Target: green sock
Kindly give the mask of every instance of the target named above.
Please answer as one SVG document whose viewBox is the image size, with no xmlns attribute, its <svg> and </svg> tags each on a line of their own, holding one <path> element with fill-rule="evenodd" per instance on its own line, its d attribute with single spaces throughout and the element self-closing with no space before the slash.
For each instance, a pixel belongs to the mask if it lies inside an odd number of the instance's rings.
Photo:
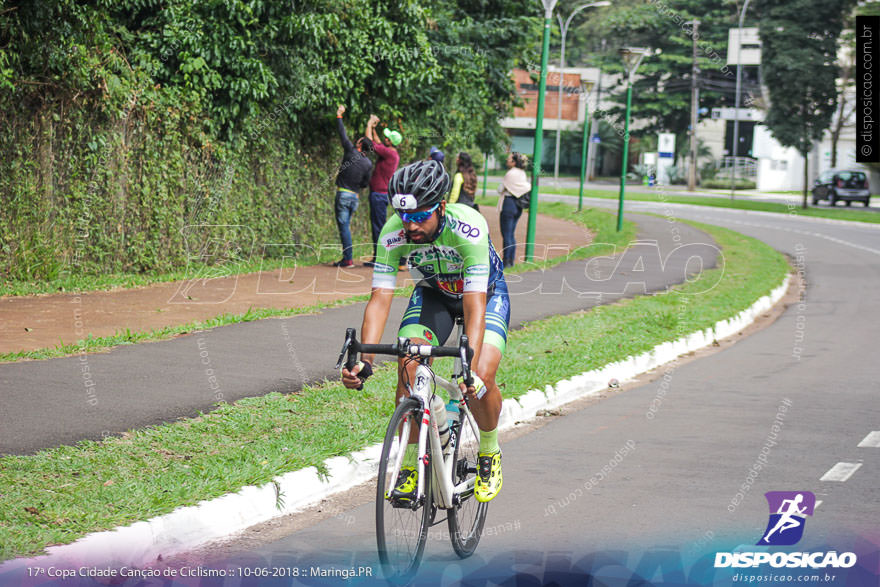
<svg viewBox="0 0 880 587">
<path fill-rule="evenodd" d="M 480 441 L 479 452 L 482 454 L 491 454 L 501 451 L 498 442 L 498 433 L 497 428 L 489 432 L 480 430 Z"/>
<path fill-rule="evenodd" d="M 411 466 L 415 468 L 417 463 L 418 451 L 418 445 L 414 443 L 410 444 L 407 444 L 402 465 L 403 466 Z"/>
</svg>

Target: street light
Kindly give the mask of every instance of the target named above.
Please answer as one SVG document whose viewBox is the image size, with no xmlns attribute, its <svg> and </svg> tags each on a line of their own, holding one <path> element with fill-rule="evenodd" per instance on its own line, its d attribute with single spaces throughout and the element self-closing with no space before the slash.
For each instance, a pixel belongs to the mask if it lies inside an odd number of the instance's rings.
<svg viewBox="0 0 880 587">
<path fill-rule="evenodd" d="M 532 180 L 532 188 L 530 199 L 525 260 L 528 262 L 532 261 L 534 250 L 534 240 L 537 214 L 538 194 L 538 185 L 542 156 L 542 144 L 544 105 L 546 86 L 550 33 L 552 22 L 552 12 L 558 0 L 541 0 L 545 11 L 541 60 L 541 66 L 535 135 L 534 142 Z"/>
<path fill-rule="evenodd" d="M 626 47 L 620 50 L 627 74 L 627 97 L 625 119 L 625 125 L 622 166 L 619 199 L 619 205 L 617 223 L 617 230 L 619 233 L 622 229 L 624 196 L 627 166 L 629 143 L 629 125 L 633 79 L 636 71 L 645 55 L 649 54 L 651 50 L 647 48 L 631 47 Z"/>
<path fill-rule="evenodd" d="M 584 4 L 575 8 L 564 22 L 561 15 L 557 13 L 557 18 L 561 32 L 561 48 L 559 78 L 557 93 L 558 97 L 557 102 L 557 123 L 554 174 L 554 182 L 558 186 L 559 163 L 560 155 L 561 118 L 562 106 L 562 92 L 563 78 L 565 66 L 565 57 L 566 37 L 572 20 L 575 15 L 586 8 L 608 6 L 612 3 L 607 0 L 601 0 L 601 1 Z"/>
<path fill-rule="evenodd" d="M 581 166 L 579 188 L 578 211 L 582 210 L 584 184 L 587 165 L 588 147 L 589 136 L 591 131 L 591 123 L 589 97 L 593 84 L 590 82 L 584 82 L 582 88 L 582 95 L 585 96 L 583 136 Z"/>
<path fill-rule="evenodd" d="M 733 163 L 730 199 L 734 199 L 737 160 L 739 127 L 739 113 L 741 86 L 741 58 L 742 30 L 746 11 L 750 0 L 745 0 L 740 14 L 739 25 L 737 32 L 737 73 L 735 95 L 734 126 L 733 153 Z"/>
</svg>

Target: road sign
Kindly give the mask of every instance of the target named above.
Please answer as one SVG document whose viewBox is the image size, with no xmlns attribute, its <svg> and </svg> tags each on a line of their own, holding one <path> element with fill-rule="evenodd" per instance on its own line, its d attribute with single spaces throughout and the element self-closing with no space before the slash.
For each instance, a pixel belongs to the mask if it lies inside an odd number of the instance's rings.
<svg viewBox="0 0 880 587">
<path fill-rule="evenodd" d="M 741 121 L 763 121 L 764 115 L 761 111 L 749 108 L 739 108 L 737 117 L 737 109 L 726 107 L 716 108 L 718 107 L 712 109 L 711 119 L 732 120 L 738 119 Z"/>
<path fill-rule="evenodd" d="M 675 133 L 658 133 L 658 151 L 661 157 L 674 157 L 675 147 Z"/>
</svg>

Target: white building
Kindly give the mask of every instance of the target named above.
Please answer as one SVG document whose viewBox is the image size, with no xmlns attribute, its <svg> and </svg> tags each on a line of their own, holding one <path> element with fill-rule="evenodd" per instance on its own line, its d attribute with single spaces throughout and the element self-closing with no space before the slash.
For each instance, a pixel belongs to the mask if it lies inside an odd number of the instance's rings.
<svg viewBox="0 0 880 587">
<path fill-rule="evenodd" d="M 752 147 L 750 155 L 757 160 L 757 189 L 767 191 L 797 191 L 804 187 L 804 159 L 796 149 L 782 146 L 772 135 L 768 128 L 759 122 L 752 129 Z M 863 169 L 868 172 L 872 171 L 855 161 L 856 143 L 854 114 L 851 113 L 843 128 L 837 144 L 837 167 Z M 808 190 L 812 185 L 812 181 L 823 172 L 831 168 L 831 133 L 829 129 L 810 154 L 808 160 Z M 760 44 L 756 28 L 744 28 L 742 49 L 739 53 L 742 66 L 746 67 L 760 64 L 760 49 L 755 46 Z M 728 64 L 735 68 L 737 62 L 736 35 L 737 29 L 731 29 L 728 50 Z M 763 113 L 754 109 L 749 109 L 751 120 L 763 121 Z M 841 47 L 840 59 L 846 59 L 854 49 L 850 47 Z M 852 105 L 855 99 L 854 90 L 847 97 L 847 104 Z M 871 185 L 880 185 L 880 181 L 873 177 L 870 181 Z M 837 122 L 838 116 L 835 112 L 833 123 Z M 729 154 L 722 148 L 721 156 Z M 727 117 L 732 119 L 734 112 Z"/>
</svg>

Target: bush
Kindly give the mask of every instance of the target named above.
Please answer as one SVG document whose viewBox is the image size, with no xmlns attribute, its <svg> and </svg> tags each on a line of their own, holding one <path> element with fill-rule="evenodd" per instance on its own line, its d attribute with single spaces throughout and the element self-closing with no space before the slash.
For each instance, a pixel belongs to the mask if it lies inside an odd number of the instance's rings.
<svg viewBox="0 0 880 587">
<path fill-rule="evenodd" d="M 701 187 L 709 189 L 728 189 L 731 187 L 731 183 L 729 179 L 708 179 L 701 182 Z M 747 189 L 749 190 L 756 189 L 756 184 L 754 181 L 743 179 L 737 179 L 734 189 Z"/>
<path fill-rule="evenodd" d="M 264 254 L 291 255 L 322 244 L 339 242 L 333 217 L 334 179 L 340 154 L 333 118 L 337 103 L 348 105 L 345 120 L 351 139 L 360 135 L 370 112 L 403 133 L 401 163 L 424 157 L 427 145 L 438 144 L 448 152 L 475 144 L 480 152 L 492 151 L 507 138 L 498 123 L 517 99 L 509 71 L 536 43 L 539 20 L 525 2 L 459 4 L 451 0 L 422 4 L 414 2 L 250 2 L 243 0 L 193 2 L 189 0 L 93 2 L 46 0 L 21 3 L 0 12 L 0 173 L 0 278 L 43 281 L 70 271 L 85 274 L 116 272 L 161 272 L 180 266 L 193 256 L 218 263 L 260 252 L 264 243 L 293 243 L 299 247 L 273 247 Z M 364 208 L 355 218 L 356 239 L 369 239 Z"/>
<path fill-rule="evenodd" d="M 13 155 L 0 161 L 0 192 L 4 201 L 0 215 L 0 232 L 3 236 L 0 273 L 8 279 L 35 280 L 54 279 L 69 271 L 77 274 L 167 272 L 192 261 L 225 264 L 263 254 L 263 243 L 319 245 L 338 241 L 333 215 L 334 181 L 340 148 L 313 149 L 311 154 L 276 137 L 220 145 L 195 140 L 199 130 L 186 116 L 157 107 L 144 107 L 127 113 L 127 117 L 103 121 L 88 121 L 89 142 L 81 142 L 85 123 L 81 120 L 52 123 L 41 131 L 52 138 L 41 146 L 44 155 L 35 163 L 29 153 L 16 151 L 21 135 L 0 135 L 0 151 Z M 269 257 L 307 252 L 303 247 L 269 247 L 265 252 Z M 355 217 L 356 238 L 370 239 L 364 213 Z M 28 126 L 16 122 L 22 134 L 40 132 L 40 116 Z"/>
</svg>

